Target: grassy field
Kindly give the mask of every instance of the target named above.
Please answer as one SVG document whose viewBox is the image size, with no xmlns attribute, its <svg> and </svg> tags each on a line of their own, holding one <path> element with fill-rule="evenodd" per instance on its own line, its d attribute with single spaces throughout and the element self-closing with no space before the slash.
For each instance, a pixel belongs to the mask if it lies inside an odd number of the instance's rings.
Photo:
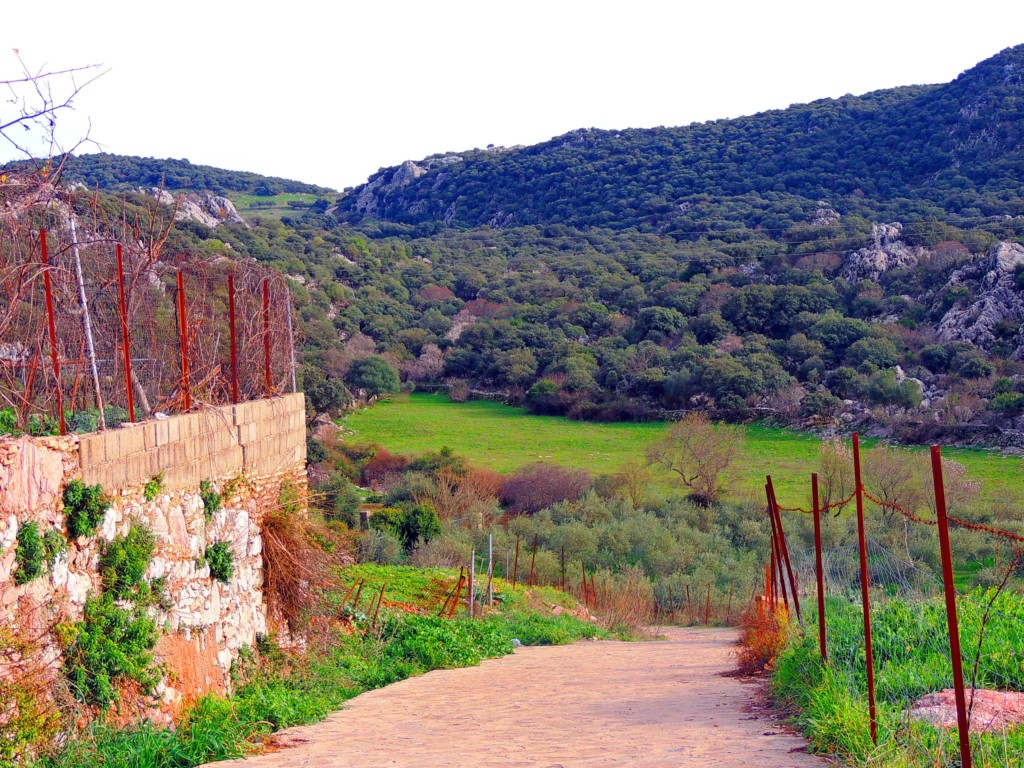
<svg viewBox="0 0 1024 768">
<path fill-rule="evenodd" d="M 250 194 L 235 194 L 230 196 L 239 213 L 244 217 L 259 215 L 269 218 L 280 219 L 282 215 L 293 214 L 303 209 L 292 208 L 288 203 L 299 202 L 309 205 L 316 201 L 318 196 L 314 194 L 294 193 L 283 193 L 273 196 L 261 196 Z"/>
<path fill-rule="evenodd" d="M 643 457 L 646 444 L 664 431 L 664 423 L 596 423 L 573 421 L 561 417 L 531 416 L 520 409 L 489 401 L 451 402 L 443 395 L 414 394 L 350 413 L 342 422 L 351 441 L 378 443 L 395 453 L 420 453 L 448 446 L 478 465 L 506 473 L 534 461 L 546 461 L 586 469 L 595 474 L 613 472 L 628 460 Z M 809 474 L 817 468 L 820 439 L 813 435 L 751 424 L 745 428 L 744 448 L 726 478 L 730 492 L 763 498 L 764 474 L 772 474 L 782 504 L 804 503 L 809 495 Z M 982 483 L 982 501 L 994 504 L 1024 504 L 1024 462 L 1020 457 L 973 449 L 945 449 L 944 455 L 965 463 L 971 476 Z"/>
</svg>

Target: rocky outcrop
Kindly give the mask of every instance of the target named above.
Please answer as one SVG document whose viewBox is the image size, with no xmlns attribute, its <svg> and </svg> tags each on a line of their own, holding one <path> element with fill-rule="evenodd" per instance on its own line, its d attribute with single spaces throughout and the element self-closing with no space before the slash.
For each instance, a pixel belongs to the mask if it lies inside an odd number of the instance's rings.
<svg viewBox="0 0 1024 768">
<path fill-rule="evenodd" d="M 988 257 L 979 264 L 969 266 L 952 274 L 947 284 L 951 287 L 977 281 L 981 291 L 977 298 L 967 305 L 957 305 L 948 310 L 940 322 L 938 328 L 939 338 L 949 341 L 958 340 L 967 341 L 983 349 L 989 349 L 997 340 L 996 327 L 1005 321 L 1018 323 L 1024 320 L 1024 295 L 1016 286 L 1016 268 L 1024 263 L 1024 246 L 1014 243 L 1002 242 L 994 246 Z M 1015 359 L 1024 359 L 1024 333 L 1018 332 L 1013 355 Z"/>
<path fill-rule="evenodd" d="M 395 168 L 389 173 L 382 173 L 378 175 L 365 185 L 356 198 L 355 207 L 361 213 L 372 216 L 379 214 L 380 203 L 393 190 L 408 186 L 411 182 L 427 173 L 428 169 L 408 160 Z"/>
<path fill-rule="evenodd" d="M 852 282 L 863 280 L 877 281 L 881 275 L 890 270 L 912 268 L 928 255 L 925 249 L 918 247 L 909 247 L 900 239 L 902 235 L 902 223 L 897 222 L 888 224 L 872 223 L 872 246 L 860 249 L 846 256 L 841 272 L 842 276 Z"/>
<path fill-rule="evenodd" d="M 195 221 L 208 227 L 213 228 L 224 222 L 232 222 L 248 227 L 248 225 L 228 198 L 210 193 L 180 195 L 176 198 L 164 188 L 152 188 L 148 192 L 164 205 L 173 206 L 177 203 L 177 209 L 175 213 L 175 221 Z"/>
</svg>

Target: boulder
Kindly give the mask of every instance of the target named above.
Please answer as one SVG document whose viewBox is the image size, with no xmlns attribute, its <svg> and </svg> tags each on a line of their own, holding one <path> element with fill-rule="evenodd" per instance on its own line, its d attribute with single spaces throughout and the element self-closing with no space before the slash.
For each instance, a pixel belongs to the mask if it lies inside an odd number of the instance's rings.
<svg viewBox="0 0 1024 768">
<path fill-rule="evenodd" d="M 927 255 L 927 251 L 919 247 L 909 247 L 900 239 L 902 232 L 902 224 L 897 222 L 889 224 L 872 223 L 872 246 L 860 249 L 846 256 L 840 274 L 852 283 L 864 279 L 876 282 L 882 274 L 892 269 L 902 269 L 914 267 Z"/>
</svg>

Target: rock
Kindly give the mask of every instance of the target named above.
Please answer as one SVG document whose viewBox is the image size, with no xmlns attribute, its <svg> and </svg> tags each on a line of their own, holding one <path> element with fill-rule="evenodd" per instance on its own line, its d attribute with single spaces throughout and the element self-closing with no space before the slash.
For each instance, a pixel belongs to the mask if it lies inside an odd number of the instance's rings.
<svg viewBox="0 0 1024 768">
<path fill-rule="evenodd" d="M 980 281 L 982 292 L 974 302 L 966 306 L 958 305 L 948 310 L 939 323 L 938 336 L 945 341 L 967 341 L 983 349 L 988 349 L 997 341 L 996 327 L 1004 321 L 1018 323 L 1024 320 L 1024 297 L 1016 288 L 1016 268 L 1024 262 L 1024 246 L 1014 243 L 1000 242 L 991 250 L 987 259 L 980 267 L 986 271 Z M 948 285 L 958 285 L 978 275 L 978 266 L 957 271 L 950 278 Z M 1015 340 L 1015 350 L 1011 356 L 1018 360 L 1024 359 L 1024 331 L 1020 331 Z"/>
<path fill-rule="evenodd" d="M 873 223 L 872 228 L 873 245 L 859 250 L 847 255 L 840 274 L 849 281 L 854 282 L 864 279 L 876 282 L 883 273 L 892 269 L 903 269 L 915 266 L 927 255 L 925 249 L 918 247 L 910 248 L 899 239 L 902 234 L 902 224 L 897 222 L 890 224 Z"/>
<path fill-rule="evenodd" d="M 522 643 L 519 639 L 513 638 L 511 641 L 512 646 L 515 648 L 523 647 Z"/>
<path fill-rule="evenodd" d="M 971 733 L 998 732 L 1018 726 L 1024 722 L 1024 693 L 1013 691 L 1000 691 L 975 689 L 970 725 Z M 946 689 L 940 692 L 927 694 L 912 704 L 910 712 L 915 719 L 930 723 L 937 727 L 949 729 L 958 727 L 954 689 Z"/>
</svg>

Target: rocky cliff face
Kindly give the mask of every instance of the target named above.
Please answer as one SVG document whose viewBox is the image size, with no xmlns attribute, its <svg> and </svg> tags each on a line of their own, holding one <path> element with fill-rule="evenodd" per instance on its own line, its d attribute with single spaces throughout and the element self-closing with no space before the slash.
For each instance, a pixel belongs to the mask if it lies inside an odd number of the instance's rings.
<svg viewBox="0 0 1024 768">
<path fill-rule="evenodd" d="M 938 334 L 944 341 L 963 340 L 987 350 L 997 341 L 997 326 L 1004 322 L 1019 323 L 1024 321 L 1024 294 L 1016 286 L 1016 269 L 1024 263 L 1024 246 L 1015 243 L 1001 242 L 992 248 L 986 259 L 953 273 L 947 285 L 952 286 L 977 284 L 981 290 L 979 296 L 969 304 L 953 306 L 945 315 L 938 325 Z M 1024 359 L 1024 331 L 1018 331 L 1015 341 L 1014 359 Z"/>
</svg>

